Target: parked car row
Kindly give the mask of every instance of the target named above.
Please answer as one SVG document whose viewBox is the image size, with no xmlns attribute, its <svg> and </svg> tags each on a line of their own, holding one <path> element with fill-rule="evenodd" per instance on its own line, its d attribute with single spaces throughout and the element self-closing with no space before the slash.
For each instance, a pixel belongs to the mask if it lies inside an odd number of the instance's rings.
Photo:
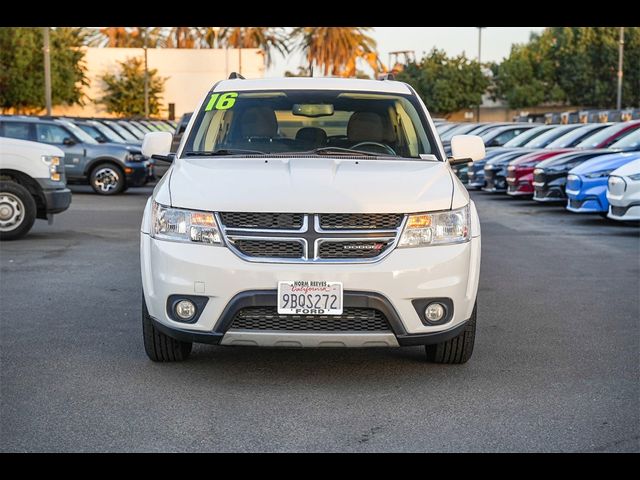
<svg viewBox="0 0 640 480">
<path fill-rule="evenodd" d="M 482 123 L 470 123 L 458 124 L 439 122 L 436 127 L 446 150 L 455 134 L 477 134 L 484 140 L 487 151 L 485 158 L 454 169 L 462 182 L 470 189 L 479 189 L 491 193 L 505 193 L 513 197 L 530 197 L 539 202 L 564 203 L 569 211 L 579 213 L 596 213 L 618 220 L 640 220 L 640 126 L 640 119 L 616 123 L 598 123 L 554 125 L 526 124 Z M 501 134 L 508 131 L 512 137 L 503 143 Z"/>
<path fill-rule="evenodd" d="M 89 183 L 95 192 L 102 195 L 115 195 L 129 188 L 144 185 L 156 176 L 153 161 L 142 155 L 141 146 L 144 135 L 149 132 L 167 131 L 173 133 L 177 124 L 169 121 L 147 120 L 98 119 L 90 118 L 16 116 L 0 115 L 0 240 L 10 240 L 20 238 L 27 234 L 37 218 L 53 222 L 53 215 L 66 210 L 71 203 L 72 195 L 66 183 Z"/>
</svg>

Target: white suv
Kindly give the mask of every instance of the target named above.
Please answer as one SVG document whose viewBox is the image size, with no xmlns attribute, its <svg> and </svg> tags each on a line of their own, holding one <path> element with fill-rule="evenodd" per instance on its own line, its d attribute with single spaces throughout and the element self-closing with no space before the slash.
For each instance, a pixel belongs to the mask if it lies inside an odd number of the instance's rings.
<svg viewBox="0 0 640 480">
<path fill-rule="evenodd" d="M 476 322 L 476 301 L 480 264 L 480 226 L 475 206 L 450 167 L 450 163 L 482 159 L 485 147 L 478 136 L 457 136 L 452 139 L 453 159 L 447 160 L 430 115 L 413 88 L 402 82 L 328 78 L 298 78 L 247 80 L 238 78 L 217 82 L 193 114 L 176 154 L 170 154 L 171 134 L 164 132 L 148 133 L 143 142 L 143 154 L 174 162 L 146 205 L 141 227 L 141 264 L 143 287 L 143 329 L 145 350 L 153 361 L 173 361 L 187 358 L 194 342 L 225 345 L 284 347 L 367 347 L 425 345 L 428 360 L 442 363 L 464 363 L 473 351 Z"/>
</svg>

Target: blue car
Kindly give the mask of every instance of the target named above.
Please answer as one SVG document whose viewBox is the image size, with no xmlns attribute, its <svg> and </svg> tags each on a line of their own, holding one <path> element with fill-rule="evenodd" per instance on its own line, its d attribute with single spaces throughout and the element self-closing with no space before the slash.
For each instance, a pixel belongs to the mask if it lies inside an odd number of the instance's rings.
<svg viewBox="0 0 640 480">
<path fill-rule="evenodd" d="M 608 177 L 612 171 L 630 162 L 640 158 L 640 152 L 630 152 L 626 153 L 615 153 L 598 157 L 588 161 L 570 170 L 567 178 L 566 191 L 568 198 L 567 209 L 572 212 L 583 213 L 598 213 L 606 216 L 609 206 L 606 196 Z"/>
</svg>

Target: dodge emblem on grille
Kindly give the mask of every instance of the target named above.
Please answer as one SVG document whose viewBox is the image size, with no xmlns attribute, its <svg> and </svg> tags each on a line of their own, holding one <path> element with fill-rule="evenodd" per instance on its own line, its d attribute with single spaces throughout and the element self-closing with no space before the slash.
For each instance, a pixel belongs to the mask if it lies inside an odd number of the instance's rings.
<svg viewBox="0 0 640 480">
<path fill-rule="evenodd" d="M 343 248 L 345 250 L 380 250 L 383 248 L 384 244 L 380 243 L 374 243 L 376 244 L 354 245 L 344 245 Z"/>
</svg>

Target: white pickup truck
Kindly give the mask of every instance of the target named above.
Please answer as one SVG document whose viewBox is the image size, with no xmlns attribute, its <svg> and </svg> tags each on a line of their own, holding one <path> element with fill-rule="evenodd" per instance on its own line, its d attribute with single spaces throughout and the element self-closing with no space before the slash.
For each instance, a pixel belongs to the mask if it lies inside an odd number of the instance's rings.
<svg viewBox="0 0 640 480">
<path fill-rule="evenodd" d="M 143 291 L 142 317 L 145 351 L 153 361 L 181 361 L 190 354 L 192 343 L 278 347 L 388 347 L 426 345 L 426 359 L 439 363 L 465 363 L 473 352 L 476 323 L 476 299 L 480 267 L 480 224 L 474 204 L 450 166 L 484 158 L 484 144 L 478 136 L 454 136 L 451 143 L 453 158 L 447 157 L 426 107 L 413 89 L 403 82 L 328 78 L 295 78 L 248 80 L 237 78 L 216 83 L 192 116 L 176 153 L 170 153 L 172 135 L 166 132 L 147 133 L 142 148 L 144 155 L 173 162 L 146 205 L 141 227 L 141 260 Z"/>
<path fill-rule="evenodd" d="M 64 170 L 64 153 L 57 147 L 36 142 L 0 137 L 0 240 L 11 240 L 21 238 L 29 232 L 37 218 L 52 221 L 54 215 L 67 209 L 71 201 L 71 192 L 66 186 Z"/>
</svg>

